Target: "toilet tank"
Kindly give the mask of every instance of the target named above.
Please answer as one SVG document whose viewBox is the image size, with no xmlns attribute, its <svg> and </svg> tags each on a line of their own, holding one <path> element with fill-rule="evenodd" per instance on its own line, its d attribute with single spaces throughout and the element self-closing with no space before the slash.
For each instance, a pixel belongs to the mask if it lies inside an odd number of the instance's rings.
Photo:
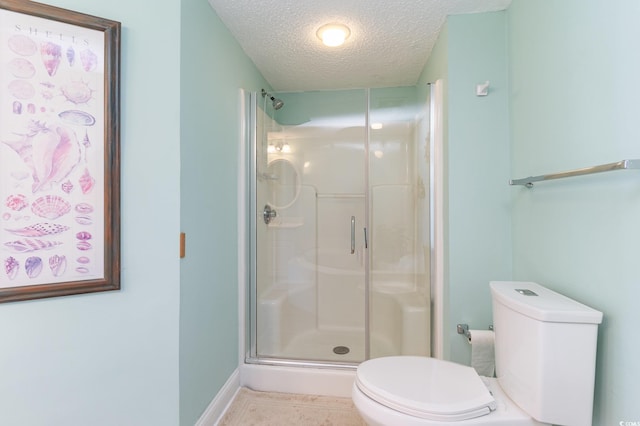
<svg viewBox="0 0 640 426">
<path fill-rule="evenodd" d="M 495 281 L 490 283 L 493 305 L 493 316 L 495 335 L 496 376 L 501 387 L 510 398 L 532 417 L 539 421 L 559 425 L 592 425 L 593 398 L 598 324 L 602 323 L 602 313 L 532 282 Z"/>
</svg>

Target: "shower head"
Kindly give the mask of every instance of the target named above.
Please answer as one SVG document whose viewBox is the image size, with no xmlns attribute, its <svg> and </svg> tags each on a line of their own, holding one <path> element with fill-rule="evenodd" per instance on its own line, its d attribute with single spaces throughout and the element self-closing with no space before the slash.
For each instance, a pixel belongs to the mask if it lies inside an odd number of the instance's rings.
<svg viewBox="0 0 640 426">
<path fill-rule="evenodd" d="M 284 106 L 284 102 L 280 99 L 275 98 L 275 97 L 268 93 L 263 89 L 262 90 L 262 97 L 266 96 L 272 101 L 272 105 L 275 110 L 279 110 L 280 109 Z"/>
<path fill-rule="evenodd" d="M 284 101 L 283 100 L 272 97 L 269 98 L 272 100 L 272 105 L 275 110 L 277 110 L 281 109 L 284 105 Z"/>
</svg>

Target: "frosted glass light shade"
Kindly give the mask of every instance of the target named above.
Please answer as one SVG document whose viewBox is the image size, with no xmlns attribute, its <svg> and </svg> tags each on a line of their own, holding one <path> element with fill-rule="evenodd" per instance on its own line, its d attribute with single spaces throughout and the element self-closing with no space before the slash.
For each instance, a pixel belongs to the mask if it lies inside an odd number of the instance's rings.
<svg viewBox="0 0 640 426">
<path fill-rule="evenodd" d="M 317 34 L 318 38 L 327 46 L 332 47 L 336 47 L 342 45 L 350 35 L 350 30 L 347 26 L 340 24 L 328 24 L 323 26 L 318 29 Z"/>
</svg>

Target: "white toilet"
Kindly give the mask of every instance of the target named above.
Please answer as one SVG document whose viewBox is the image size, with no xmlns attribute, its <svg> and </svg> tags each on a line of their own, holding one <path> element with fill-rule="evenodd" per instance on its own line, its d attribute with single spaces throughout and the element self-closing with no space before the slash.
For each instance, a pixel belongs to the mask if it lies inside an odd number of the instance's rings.
<svg viewBox="0 0 640 426">
<path fill-rule="evenodd" d="M 408 356 L 397 356 L 372 359 L 364 362 L 358 367 L 352 393 L 353 402 L 367 424 L 389 426 L 436 425 L 499 425 L 510 426 L 551 424 L 591 426 L 598 324 L 602 322 L 602 313 L 534 283 L 528 282 L 491 282 L 495 339 L 496 378 L 480 377 L 473 368 L 433 358 Z"/>
</svg>

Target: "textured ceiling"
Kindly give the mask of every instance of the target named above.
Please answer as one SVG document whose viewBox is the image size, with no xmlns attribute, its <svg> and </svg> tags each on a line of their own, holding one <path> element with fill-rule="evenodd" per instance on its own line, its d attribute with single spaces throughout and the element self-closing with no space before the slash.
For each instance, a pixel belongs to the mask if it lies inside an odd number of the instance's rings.
<svg viewBox="0 0 640 426">
<path fill-rule="evenodd" d="M 354 88 L 404 86 L 415 84 L 425 64 L 447 15 L 503 10 L 509 6 L 511 0 L 209 0 L 210 4 L 275 91 L 291 91 Z M 335 22 L 342 23 L 350 27 L 351 35 L 345 44 L 338 48 L 325 47 L 317 38 L 316 31 L 322 25 Z"/>
</svg>

